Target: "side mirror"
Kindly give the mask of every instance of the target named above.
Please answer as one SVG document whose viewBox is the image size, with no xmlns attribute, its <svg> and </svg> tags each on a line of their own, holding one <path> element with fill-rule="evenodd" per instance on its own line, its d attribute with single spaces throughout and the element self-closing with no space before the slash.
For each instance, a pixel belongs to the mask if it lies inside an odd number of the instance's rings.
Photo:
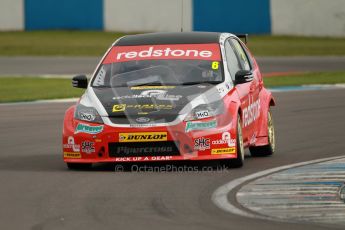
<svg viewBox="0 0 345 230">
<path fill-rule="evenodd" d="M 74 77 L 73 76 L 72 82 L 72 86 L 76 88 L 82 88 L 86 89 L 88 84 L 87 79 L 88 78 L 84 75 L 78 75 Z"/>
<path fill-rule="evenodd" d="M 253 76 L 251 71 L 245 70 L 239 70 L 235 75 L 235 84 L 240 84 L 249 82 L 253 80 Z"/>
</svg>

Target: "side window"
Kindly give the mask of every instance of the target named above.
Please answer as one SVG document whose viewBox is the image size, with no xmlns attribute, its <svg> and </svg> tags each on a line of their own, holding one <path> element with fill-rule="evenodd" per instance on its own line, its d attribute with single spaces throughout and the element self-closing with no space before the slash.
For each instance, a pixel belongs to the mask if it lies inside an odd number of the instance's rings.
<svg viewBox="0 0 345 230">
<path fill-rule="evenodd" d="M 238 40 L 232 39 L 231 38 L 232 47 L 233 47 L 235 51 L 238 56 L 239 60 L 241 64 L 241 69 L 244 70 L 251 70 L 251 67 L 247 56 L 241 45 Z"/>
<path fill-rule="evenodd" d="M 227 40 L 225 43 L 225 48 L 227 63 L 228 68 L 231 76 L 234 81 L 235 75 L 238 71 L 242 69 L 241 64 L 236 54 L 235 53 L 231 43 L 230 44 L 230 40 Z"/>
</svg>

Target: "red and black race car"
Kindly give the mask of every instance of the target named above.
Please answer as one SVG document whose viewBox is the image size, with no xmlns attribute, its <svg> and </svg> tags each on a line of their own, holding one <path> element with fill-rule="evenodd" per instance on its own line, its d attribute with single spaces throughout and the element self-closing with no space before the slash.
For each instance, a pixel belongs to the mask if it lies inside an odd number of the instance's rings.
<svg viewBox="0 0 345 230">
<path fill-rule="evenodd" d="M 86 89 L 80 100 L 66 111 L 63 130 L 63 157 L 69 168 L 84 168 L 99 162 L 131 162 L 185 160 L 223 160 L 236 168 L 243 165 L 244 157 L 244 148 L 249 147 L 251 155 L 272 155 L 275 150 L 274 128 L 270 109 L 275 103 L 271 93 L 264 88 L 263 81 L 258 65 L 246 46 L 237 36 L 228 33 L 186 32 L 182 33 L 157 33 L 125 36 L 117 40 L 105 54 L 89 83 L 85 75 L 73 77 L 73 86 Z"/>
</svg>

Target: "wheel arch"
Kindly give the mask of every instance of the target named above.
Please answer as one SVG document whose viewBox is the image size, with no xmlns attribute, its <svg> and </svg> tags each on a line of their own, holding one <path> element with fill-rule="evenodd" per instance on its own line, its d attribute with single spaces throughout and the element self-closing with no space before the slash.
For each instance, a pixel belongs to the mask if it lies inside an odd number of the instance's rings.
<svg viewBox="0 0 345 230">
<path fill-rule="evenodd" d="M 237 116 L 241 116 L 242 115 L 242 111 L 241 107 L 238 102 L 234 101 L 231 101 L 230 104 L 229 109 L 230 113 L 232 116 L 232 122 L 237 122 Z"/>
<path fill-rule="evenodd" d="M 256 146 L 265 145 L 268 143 L 268 139 L 267 120 L 267 116 L 271 106 L 276 106 L 276 101 L 271 92 L 264 88 L 263 89 L 260 93 L 261 116 L 260 117 L 256 129 L 257 127 L 257 132 L 255 144 Z"/>
<path fill-rule="evenodd" d="M 63 122 L 63 136 L 65 136 L 67 132 L 68 133 L 69 133 L 74 130 L 74 123 L 73 125 L 74 118 L 74 114 L 76 106 L 77 105 L 72 105 L 66 110 Z"/>
</svg>

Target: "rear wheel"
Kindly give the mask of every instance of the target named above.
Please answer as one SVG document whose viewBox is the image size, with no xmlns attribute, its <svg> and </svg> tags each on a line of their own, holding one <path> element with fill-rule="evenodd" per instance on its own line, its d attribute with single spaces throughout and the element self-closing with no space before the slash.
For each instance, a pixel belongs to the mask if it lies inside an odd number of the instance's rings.
<svg viewBox="0 0 345 230">
<path fill-rule="evenodd" d="M 87 170 L 91 169 L 92 165 L 91 163 L 67 163 L 67 165 L 68 169 L 73 170 Z"/>
<path fill-rule="evenodd" d="M 275 133 L 273 120 L 271 111 L 269 109 L 267 117 L 268 121 L 267 120 L 268 136 L 268 145 L 260 146 L 254 146 L 249 148 L 251 155 L 255 157 L 260 156 L 267 156 L 272 155 L 275 151 L 275 145 L 276 147 L 275 140 Z"/>
</svg>

